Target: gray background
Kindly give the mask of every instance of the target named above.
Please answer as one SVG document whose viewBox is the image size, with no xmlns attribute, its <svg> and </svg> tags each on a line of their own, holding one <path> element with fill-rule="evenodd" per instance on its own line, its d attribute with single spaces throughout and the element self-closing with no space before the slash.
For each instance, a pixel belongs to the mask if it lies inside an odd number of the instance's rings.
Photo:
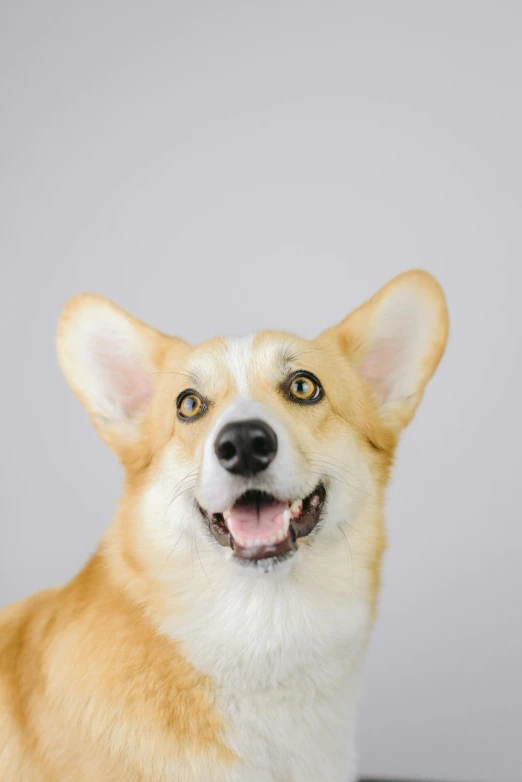
<svg viewBox="0 0 522 782">
<path fill-rule="evenodd" d="M 521 593 L 520 432 L 521 136 L 522 4 L 514 2 L 190 2 L 3 2 L 1 10 L 2 138 L 2 400 L 3 424 L 0 561 L 0 604 L 70 577 L 92 551 L 111 514 L 120 489 L 120 470 L 94 433 L 59 372 L 54 353 L 55 322 L 66 298 L 85 289 L 105 294 L 154 326 L 197 342 L 218 333 L 239 334 L 267 326 L 313 335 L 342 317 L 397 272 L 420 265 L 437 275 L 447 292 L 452 320 L 450 347 L 415 421 L 403 439 L 388 504 L 390 538 L 381 608 L 367 667 L 367 684 L 360 724 L 361 765 L 364 772 L 489 782 L 519 782 L 521 775 Z"/>
</svg>

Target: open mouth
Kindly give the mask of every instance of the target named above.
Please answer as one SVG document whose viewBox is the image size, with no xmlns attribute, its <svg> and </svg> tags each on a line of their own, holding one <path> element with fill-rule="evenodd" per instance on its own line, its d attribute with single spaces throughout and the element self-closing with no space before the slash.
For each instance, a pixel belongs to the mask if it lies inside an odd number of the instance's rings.
<svg viewBox="0 0 522 782">
<path fill-rule="evenodd" d="M 308 535 L 318 523 L 326 496 L 324 485 L 320 484 L 305 498 L 284 502 L 267 493 L 252 489 L 239 497 L 233 506 L 222 513 L 209 514 L 200 509 L 208 523 L 211 531 L 220 544 L 231 548 L 236 558 L 246 563 L 262 563 L 266 565 L 271 561 L 282 561 L 292 555 L 297 549 L 297 539 Z"/>
</svg>

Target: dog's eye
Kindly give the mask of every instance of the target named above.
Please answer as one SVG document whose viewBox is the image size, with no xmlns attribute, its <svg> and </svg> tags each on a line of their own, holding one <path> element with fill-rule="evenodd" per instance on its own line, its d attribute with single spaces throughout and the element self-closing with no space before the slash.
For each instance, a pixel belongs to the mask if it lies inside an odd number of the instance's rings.
<svg viewBox="0 0 522 782">
<path fill-rule="evenodd" d="M 178 397 L 177 404 L 178 414 L 181 419 L 193 419 L 203 414 L 206 409 L 206 405 L 200 396 L 196 392 L 188 391 L 183 393 Z"/>
<path fill-rule="evenodd" d="M 297 374 L 291 379 L 289 387 L 289 393 L 293 400 L 300 402 L 307 403 L 318 401 L 322 396 L 322 388 L 317 379 L 308 374 Z"/>
</svg>

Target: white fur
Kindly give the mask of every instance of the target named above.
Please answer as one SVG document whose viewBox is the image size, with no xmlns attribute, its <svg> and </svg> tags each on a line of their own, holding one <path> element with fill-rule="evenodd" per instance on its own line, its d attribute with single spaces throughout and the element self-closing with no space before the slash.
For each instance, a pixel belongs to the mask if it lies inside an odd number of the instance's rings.
<svg viewBox="0 0 522 782">
<path fill-rule="evenodd" d="M 297 555 L 270 574 L 261 574 L 235 561 L 230 550 L 220 547 L 209 533 L 193 502 L 194 494 L 202 506 L 221 511 L 253 482 L 227 473 L 215 458 L 213 445 L 216 434 L 226 422 L 252 417 L 264 418 L 276 431 L 280 447 L 274 463 L 252 483 L 279 496 L 298 498 L 311 492 L 319 480 L 317 472 L 308 473 L 296 445 L 277 416 L 277 410 L 243 397 L 249 383 L 240 375 L 241 361 L 249 366 L 247 341 L 234 346 L 229 371 L 233 368 L 238 396 L 220 415 L 204 443 L 200 464 L 184 464 L 174 441 L 164 453 L 159 478 L 146 492 L 143 509 L 153 539 L 162 541 L 166 563 L 161 575 L 168 583 L 171 563 L 177 584 L 182 578 L 184 594 L 176 596 L 176 610 L 160 629 L 180 643 L 187 658 L 195 667 L 211 677 L 216 687 L 216 706 L 225 723 L 225 742 L 242 760 L 226 779 L 232 782 L 348 782 L 355 779 L 354 715 L 359 696 L 362 658 L 371 622 L 367 597 L 370 576 L 362 564 L 352 560 L 351 547 L 359 534 L 362 514 L 373 500 L 370 474 L 358 458 L 356 445 L 344 436 L 324 459 L 323 474 L 330 482 L 322 529 L 310 545 L 300 545 Z M 341 461 L 348 471 L 343 479 L 338 472 Z M 313 451 L 322 451 L 322 443 L 312 443 Z"/>
<path fill-rule="evenodd" d="M 350 782 L 355 779 L 354 716 L 359 697 L 361 664 L 370 624 L 366 578 L 356 570 L 339 531 L 332 528 L 344 495 L 333 490 L 328 516 L 333 525 L 314 541 L 313 548 L 300 549 L 291 567 L 260 575 L 239 565 L 205 533 L 199 518 L 192 517 L 184 501 L 170 520 L 177 527 L 168 544 L 176 546 L 175 559 L 176 578 L 183 576 L 185 587 L 182 602 L 187 609 L 166 620 L 160 629 L 181 644 L 184 653 L 195 667 L 211 677 L 216 687 L 216 707 L 225 724 L 225 742 L 243 761 L 227 779 L 236 782 L 288 780 L 292 782 L 315 782 L 319 780 Z M 352 521 L 355 530 L 358 526 L 357 515 Z M 146 504 L 151 511 L 150 494 Z"/>
<path fill-rule="evenodd" d="M 199 550 L 214 595 L 193 601 L 190 618 L 183 625 L 166 623 L 162 629 L 181 643 L 186 654 L 196 667 L 211 676 L 216 685 L 218 710 L 226 726 L 226 744 L 244 760 L 235 778 L 243 782 L 253 779 L 309 781 L 321 779 L 348 782 L 354 772 L 353 721 L 360 690 L 360 667 L 369 621 L 367 606 L 353 594 L 349 566 L 342 547 L 337 560 L 321 563 L 317 568 L 301 560 L 290 575 L 253 578 L 246 576 L 238 567 L 227 569 L 225 578 L 213 570 L 208 552 Z M 337 571 L 339 601 L 332 604 L 331 567 Z M 203 587 L 203 576 L 196 561 L 196 578 Z"/>
<path fill-rule="evenodd" d="M 249 378 L 251 373 L 249 371 L 253 355 L 253 345 L 254 335 L 237 338 L 231 338 L 227 340 L 227 350 L 224 358 L 225 364 L 225 369 L 228 370 L 234 381 L 238 397 L 243 398 L 249 398 L 250 394 Z"/>
</svg>

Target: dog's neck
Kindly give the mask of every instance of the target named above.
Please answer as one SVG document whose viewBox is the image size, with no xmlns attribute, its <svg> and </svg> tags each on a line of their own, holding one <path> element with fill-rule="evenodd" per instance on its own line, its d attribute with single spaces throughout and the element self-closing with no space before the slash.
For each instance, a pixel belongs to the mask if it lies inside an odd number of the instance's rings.
<svg viewBox="0 0 522 782">
<path fill-rule="evenodd" d="M 374 546 L 369 546 L 368 534 L 381 527 L 380 518 L 369 518 L 367 509 L 353 523 L 353 538 L 350 542 L 339 535 L 319 534 L 315 540 L 302 546 L 297 562 L 291 572 L 281 576 L 251 573 L 227 559 L 213 540 L 203 543 L 173 535 L 171 547 L 160 551 L 147 535 L 147 519 L 137 513 L 134 498 L 124 497 L 116 520 L 100 549 L 109 577 L 149 619 L 151 632 L 158 632 L 172 640 L 195 668 L 211 676 L 217 686 L 241 690 L 291 689 L 304 675 L 311 680 L 327 667 L 329 680 L 335 681 L 358 665 L 366 644 L 372 620 L 382 545 L 376 560 Z M 363 561 L 367 551 L 372 553 L 373 560 Z"/>
</svg>

